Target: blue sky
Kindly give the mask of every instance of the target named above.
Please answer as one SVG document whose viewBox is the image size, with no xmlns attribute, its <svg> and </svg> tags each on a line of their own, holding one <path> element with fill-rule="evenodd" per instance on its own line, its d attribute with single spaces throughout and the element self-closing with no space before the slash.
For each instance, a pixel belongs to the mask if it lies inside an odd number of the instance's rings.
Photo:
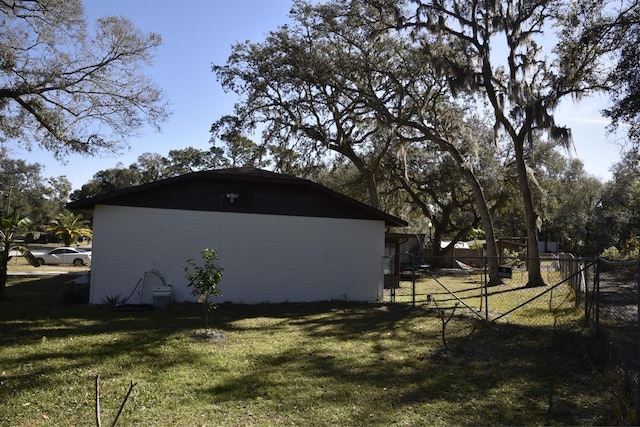
<svg viewBox="0 0 640 427">
<path fill-rule="evenodd" d="M 235 96 L 223 92 L 210 68 L 213 63 L 223 64 L 230 53 L 232 44 L 238 41 L 262 41 L 266 33 L 287 22 L 292 0 L 83 0 L 88 20 L 107 15 L 121 15 L 128 18 L 143 31 L 160 33 L 164 43 L 157 51 L 153 65 L 148 72 L 165 93 L 171 105 L 172 115 L 158 134 L 152 129 L 143 129 L 138 136 L 128 140 L 130 149 L 122 153 L 91 158 L 75 155 L 68 156 L 64 164 L 54 159 L 49 153 L 35 149 L 29 153 L 13 146 L 12 157 L 43 164 L 45 177 L 67 176 L 75 190 L 90 180 L 96 172 L 122 164 L 126 167 L 135 162 L 140 153 L 150 152 L 166 155 L 169 150 L 191 146 L 202 149 L 209 149 L 209 127 L 218 117 L 232 112 Z M 599 112 L 603 105 L 599 99 L 590 99 L 576 104 L 569 100 L 562 105 L 556 117 L 557 123 L 570 126 L 573 132 L 576 151 L 570 154 L 583 161 L 588 172 L 602 179 L 610 179 L 609 167 L 619 159 L 620 153 L 615 136 L 606 135 L 606 121 L 601 118 Z"/>
</svg>

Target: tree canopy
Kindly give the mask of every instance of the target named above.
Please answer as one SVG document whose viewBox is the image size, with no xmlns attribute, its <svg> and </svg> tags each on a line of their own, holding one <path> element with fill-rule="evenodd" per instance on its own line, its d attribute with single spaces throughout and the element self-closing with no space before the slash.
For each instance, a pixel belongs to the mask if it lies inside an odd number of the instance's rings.
<svg viewBox="0 0 640 427">
<path fill-rule="evenodd" d="M 9 158 L 6 149 L 0 147 L 0 211 L 2 216 L 9 216 L 15 213 L 21 217 L 28 215 L 33 222 L 34 227 L 40 228 L 61 211 L 64 206 L 68 201 L 71 188 L 71 184 L 65 176 L 45 178 L 42 172 L 44 167 L 38 163 L 30 163 L 24 160 Z"/>
<path fill-rule="evenodd" d="M 488 255 L 495 256 L 494 232 L 483 191 L 472 166 L 477 137 L 473 131 L 474 115 L 482 112 L 477 106 L 480 88 L 470 86 L 475 74 L 473 67 L 483 60 L 473 56 L 473 43 L 455 39 L 454 34 L 444 37 L 418 31 L 411 33 L 412 28 L 431 30 L 430 24 L 423 24 L 420 20 L 429 7 L 440 3 L 420 4 L 415 17 L 404 17 L 411 9 L 406 2 L 337 1 L 315 6 L 299 1 L 291 12 L 296 22 L 268 35 L 264 43 L 248 43 L 236 45 L 226 65 L 213 67 L 224 87 L 241 95 L 243 99 L 236 104 L 234 120 L 224 118 L 214 124 L 214 130 L 226 123 L 250 127 L 263 122 L 267 128 L 265 139 L 293 141 L 301 152 L 310 146 L 322 155 L 322 150 L 330 150 L 350 160 L 368 182 L 371 206 L 378 206 L 376 180 L 383 174 L 380 165 L 385 156 L 408 152 L 407 145 L 427 142 L 453 157 L 459 172 L 471 186 L 487 238 Z M 518 136 L 522 146 L 527 139 L 532 124 L 528 122 Z M 463 12 L 470 13 L 466 6 L 457 5 Z M 494 11 L 486 11 L 487 20 Z"/>
<path fill-rule="evenodd" d="M 140 185 L 175 176 L 200 170 L 213 169 L 228 165 L 222 149 L 214 147 L 208 150 L 202 150 L 191 147 L 169 151 L 168 158 L 156 153 L 144 153 L 138 157 L 137 161 L 126 167 L 120 163 L 116 167 L 98 171 L 93 175 L 92 179 L 70 195 L 70 199 L 74 201 L 91 197 L 101 194 L 134 186 Z"/>
<path fill-rule="evenodd" d="M 588 229 L 590 236 L 590 243 L 595 244 L 595 249 L 598 253 L 612 245 L 622 250 L 627 241 L 637 240 L 640 233 L 640 149 L 634 147 L 628 151 L 618 163 L 613 167 L 613 180 L 605 184 L 602 194 L 595 207 Z"/>
<path fill-rule="evenodd" d="M 392 2 L 400 28 L 411 29 L 438 74 L 446 78 L 453 98 L 467 93 L 473 97 L 478 110 L 485 108 L 494 116 L 495 141 L 502 137 L 513 146 L 519 188 L 523 203 L 527 246 L 529 285 L 534 286 L 545 283 L 540 270 L 538 235 L 542 217 L 536 209 L 531 178 L 532 165 L 527 157 L 527 147 L 534 143 L 537 135 L 544 135 L 558 144 L 567 147 L 571 144 L 571 130 L 555 122 L 554 111 L 562 99 L 568 96 L 578 98 L 607 88 L 604 55 L 612 47 L 593 35 L 590 30 L 605 18 L 607 3 L 599 1 L 574 2 L 559 0 L 543 0 L 531 1 L 436 0 L 426 1 L 414 0 L 409 7 L 402 2 Z"/>
<path fill-rule="evenodd" d="M 613 21 L 602 23 L 598 28 L 602 33 L 612 27 L 613 33 L 613 46 L 619 49 L 616 65 L 610 74 L 612 99 L 612 105 L 605 110 L 605 115 L 611 118 L 613 130 L 620 125 L 626 125 L 630 139 L 636 144 L 640 146 L 640 73 L 638 73 L 638 59 L 640 55 L 640 1 L 632 0 Z"/>
<path fill-rule="evenodd" d="M 358 170 L 366 183 L 369 194 L 369 204 L 375 207 L 379 206 L 376 182 L 379 178 L 381 158 L 394 150 L 395 137 L 376 117 L 376 110 L 362 95 L 361 87 L 368 85 L 382 97 L 388 92 L 381 70 L 394 66 L 393 62 L 403 47 L 403 40 L 384 33 L 385 24 L 366 21 L 374 10 L 363 1 L 347 2 L 331 2 L 315 6 L 302 1 L 295 1 L 291 14 L 296 23 L 270 32 L 263 43 L 247 42 L 234 45 L 225 65 L 213 65 L 213 70 L 225 89 L 239 94 L 242 98 L 235 106 L 233 115 L 221 118 L 212 125 L 213 135 L 241 134 L 260 125 L 264 126 L 264 142 L 288 150 L 293 150 L 309 162 L 336 156 L 348 159 Z"/>
<path fill-rule="evenodd" d="M 70 151 L 92 155 L 104 150 L 116 151 L 126 145 L 126 139 L 146 124 L 156 127 L 168 116 L 167 104 L 161 91 L 144 73 L 151 60 L 153 51 L 161 44 L 160 35 L 152 33 L 145 34 L 136 29 L 126 18 L 111 16 L 98 19 L 93 26 L 86 24 L 81 0 L 13 0 L 0 2 L 0 132 L 0 142 L 8 140 L 18 141 L 28 149 L 37 144 L 60 158 Z"/>
</svg>

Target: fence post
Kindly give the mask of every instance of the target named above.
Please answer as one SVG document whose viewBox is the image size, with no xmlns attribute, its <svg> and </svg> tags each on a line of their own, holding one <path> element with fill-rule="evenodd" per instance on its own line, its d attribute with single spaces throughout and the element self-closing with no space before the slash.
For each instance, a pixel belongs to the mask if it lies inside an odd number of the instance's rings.
<svg viewBox="0 0 640 427">
<path fill-rule="evenodd" d="M 395 299 L 396 287 L 395 280 L 394 280 L 390 288 L 390 299 L 392 304 L 395 303 Z"/>
<path fill-rule="evenodd" d="M 595 294 L 591 297 L 595 298 L 594 305 L 594 311 L 595 309 L 594 317 L 596 325 L 596 335 L 600 333 L 599 317 L 600 313 L 599 299 L 600 291 L 600 278 L 601 260 L 599 256 L 596 261 L 596 268 L 594 281 L 595 287 Z"/>
<path fill-rule="evenodd" d="M 412 307 L 415 308 L 416 300 L 416 280 L 415 271 L 416 267 L 415 256 L 412 254 L 410 254 L 412 261 Z"/>
<path fill-rule="evenodd" d="M 487 256 L 483 257 L 484 271 L 484 300 L 485 316 L 485 320 L 489 321 L 488 306 L 488 267 Z"/>
<path fill-rule="evenodd" d="M 593 269 L 593 274 L 592 293 L 589 292 L 589 287 L 591 284 L 591 282 L 585 282 L 584 309 L 585 314 L 585 318 L 587 322 L 591 321 L 590 317 L 591 313 L 591 308 L 595 309 L 594 302 L 595 302 L 594 295 L 596 288 L 595 284 L 598 279 L 598 275 L 597 268 L 598 262 L 597 258 L 592 265 Z"/>
<path fill-rule="evenodd" d="M 638 350 L 636 357 L 636 397 L 635 401 L 636 417 L 636 423 L 637 425 L 640 418 L 639 412 L 640 410 L 640 258 L 636 262 L 636 290 L 638 302 L 637 308 L 638 313 L 637 336 L 637 344 Z"/>
</svg>

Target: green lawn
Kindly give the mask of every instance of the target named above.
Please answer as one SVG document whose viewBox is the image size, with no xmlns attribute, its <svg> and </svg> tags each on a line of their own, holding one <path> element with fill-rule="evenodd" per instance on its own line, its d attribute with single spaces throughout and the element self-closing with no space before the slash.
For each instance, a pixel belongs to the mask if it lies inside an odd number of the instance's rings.
<svg viewBox="0 0 640 427">
<path fill-rule="evenodd" d="M 506 323 L 477 325 L 471 317 L 456 317 L 447 326 L 449 350 L 443 347 L 442 320 L 431 306 L 412 308 L 406 305 L 326 303 L 243 306 L 222 304 L 210 317 L 215 329 L 227 336 L 222 341 L 201 341 L 191 335 L 204 324 L 200 305 L 180 304 L 163 311 L 117 312 L 105 306 L 71 305 L 64 301 L 84 290 L 60 283 L 59 277 L 40 280 L 14 282 L 6 291 L 13 301 L 0 303 L 0 399 L 3 403 L 0 425 L 15 426 L 61 425 L 94 426 L 94 377 L 100 375 L 102 425 L 110 425 L 131 381 L 136 384 L 117 425 L 241 426 L 472 425 L 585 425 L 621 423 L 620 402 L 613 398 L 607 377 L 599 373 L 598 360 L 586 333 L 575 320 L 564 317 L 554 328 Z"/>
</svg>

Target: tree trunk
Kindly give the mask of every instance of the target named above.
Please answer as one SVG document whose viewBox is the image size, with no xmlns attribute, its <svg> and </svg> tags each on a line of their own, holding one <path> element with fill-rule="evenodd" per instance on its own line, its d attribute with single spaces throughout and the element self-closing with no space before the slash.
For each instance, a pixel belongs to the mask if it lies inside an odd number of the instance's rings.
<svg viewBox="0 0 640 427">
<path fill-rule="evenodd" d="M 6 290 L 7 274 L 6 269 L 4 269 L 0 271 L 0 301 L 5 301 L 9 300 L 9 299 L 6 294 Z"/>
<path fill-rule="evenodd" d="M 442 254 L 441 237 L 439 229 L 435 222 L 433 223 L 434 229 L 433 235 L 429 237 L 431 237 L 431 258 L 430 263 L 433 268 L 438 268 L 442 267 L 441 262 L 442 258 Z"/>
<path fill-rule="evenodd" d="M 525 221 L 527 237 L 527 247 L 526 262 L 528 274 L 527 287 L 544 286 L 545 282 L 541 272 L 541 266 L 538 245 L 537 223 L 538 217 L 535 210 L 524 158 L 524 142 L 522 139 L 514 140 L 518 181 L 525 209 Z"/>
<path fill-rule="evenodd" d="M 498 274 L 499 260 L 492 218 L 484 194 L 484 192 L 481 185 L 472 171 L 465 167 L 461 167 L 461 171 L 463 175 L 472 188 L 483 226 L 483 229 L 485 234 L 487 263 L 489 279 L 488 285 L 491 286 L 503 283 Z"/>
<path fill-rule="evenodd" d="M 369 197 L 369 205 L 375 209 L 379 209 L 379 198 L 376 184 L 375 173 L 367 166 L 363 160 L 356 155 L 350 147 L 346 150 L 342 150 L 333 149 L 348 158 L 360 173 L 366 184 Z"/>
<path fill-rule="evenodd" d="M 9 299 L 6 295 L 6 286 L 8 274 L 7 270 L 8 266 L 9 254 L 10 249 L 8 243 L 6 243 L 0 254 L 0 301 L 5 301 Z"/>
<path fill-rule="evenodd" d="M 495 234 L 492 220 L 483 190 L 473 170 L 465 166 L 465 160 L 462 155 L 454 145 L 442 138 L 436 137 L 429 138 L 436 143 L 442 151 L 448 152 L 454 159 L 459 169 L 461 174 L 471 187 L 480 213 L 486 240 L 489 280 L 488 284 L 493 285 L 503 283 L 498 276 L 498 272 L 499 260 L 497 252 L 497 245 L 495 239 Z"/>
<path fill-rule="evenodd" d="M 366 182 L 367 187 L 369 196 L 369 205 L 375 209 L 379 209 L 379 198 L 374 173 L 368 169 L 361 170 L 362 175 Z"/>
</svg>

